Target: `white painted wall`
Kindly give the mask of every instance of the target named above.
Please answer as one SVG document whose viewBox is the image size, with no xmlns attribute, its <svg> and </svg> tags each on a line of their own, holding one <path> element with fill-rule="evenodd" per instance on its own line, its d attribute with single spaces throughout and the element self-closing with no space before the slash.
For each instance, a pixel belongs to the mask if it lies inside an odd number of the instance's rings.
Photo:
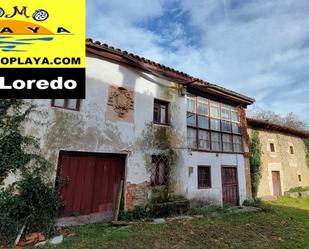
<svg viewBox="0 0 309 249">
<path fill-rule="evenodd" d="M 105 60 L 91 56 L 87 56 L 87 66 L 86 99 L 81 101 L 81 107 L 79 112 L 51 107 L 50 100 L 34 100 L 38 111 L 30 116 L 37 122 L 29 122 L 25 127 L 25 132 L 38 137 L 44 154 L 54 167 L 49 173 L 53 180 L 55 177 L 59 152 L 61 150 L 82 151 L 108 153 L 127 153 L 126 182 L 138 184 L 150 180 L 150 176 L 146 169 L 145 158 L 151 155 L 152 151 L 146 151 L 142 146 L 143 139 L 142 135 L 147 123 L 151 123 L 153 119 L 153 108 L 154 98 L 170 101 L 171 123 L 174 128 L 176 149 L 179 156 L 177 170 L 174 175 L 177 180 L 175 188 L 177 193 L 183 194 L 189 198 L 199 198 L 212 200 L 216 204 L 222 204 L 221 185 L 221 165 L 232 165 L 238 168 L 240 203 L 245 199 L 246 194 L 244 166 L 244 160 L 242 155 L 195 152 L 191 155 L 186 147 L 186 106 L 185 97 L 180 95 L 175 84 L 166 80 Z M 134 90 L 135 94 L 134 115 L 134 123 L 120 122 L 112 122 L 105 119 L 105 114 L 107 106 L 108 90 L 110 85 L 123 87 Z M 197 165 L 210 165 L 212 174 L 212 189 L 201 190 L 197 189 Z M 189 178 L 188 167 L 194 167 L 193 173 Z"/>
<path fill-rule="evenodd" d="M 187 195 L 189 199 L 196 198 L 203 200 L 204 199 L 211 204 L 222 205 L 222 192 L 221 169 L 222 166 L 233 166 L 237 167 L 238 176 L 239 198 L 240 205 L 246 198 L 246 183 L 244 167 L 244 160 L 243 155 L 237 154 L 210 153 L 206 152 L 201 152 L 193 151 L 191 155 L 186 155 L 187 176 L 188 180 L 187 189 Z M 207 189 L 198 189 L 198 185 L 197 166 L 210 166 L 211 170 L 211 188 Z M 193 167 L 193 174 L 189 175 L 189 171 L 188 167 Z"/>
</svg>

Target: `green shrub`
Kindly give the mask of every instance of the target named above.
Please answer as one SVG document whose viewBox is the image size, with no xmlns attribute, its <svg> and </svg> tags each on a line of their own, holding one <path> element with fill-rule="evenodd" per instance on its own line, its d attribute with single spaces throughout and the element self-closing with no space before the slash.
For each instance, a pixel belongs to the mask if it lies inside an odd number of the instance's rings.
<svg viewBox="0 0 309 249">
<path fill-rule="evenodd" d="M 54 233 L 54 218 L 57 214 L 58 208 L 59 207 L 58 196 L 54 188 L 46 183 L 39 177 L 35 177 L 31 175 L 25 175 L 20 181 L 16 182 L 15 186 L 11 186 L 9 189 L 0 191 L 0 244 L 9 244 L 15 239 L 19 231 L 26 221 L 26 228 L 23 234 L 28 234 L 34 232 L 42 232 L 48 236 Z"/>
<path fill-rule="evenodd" d="M 250 198 L 252 199 L 248 199 L 243 202 L 243 205 L 246 206 L 256 207 L 261 209 L 263 211 L 267 212 L 272 211 L 272 209 L 271 205 L 268 204 L 262 201 L 261 198 Z"/>
<path fill-rule="evenodd" d="M 129 221 L 138 220 L 144 219 L 149 217 L 149 213 L 147 211 L 143 206 L 137 205 L 132 209 L 130 209 L 126 211 L 122 210 L 120 210 L 119 215 L 119 219 L 121 220 L 125 220 Z"/>
<path fill-rule="evenodd" d="M 156 187 L 152 187 L 152 194 L 151 203 L 160 203 L 168 201 L 169 197 L 168 188 L 167 186 L 154 186 Z"/>
<path fill-rule="evenodd" d="M 244 206 L 249 206 L 258 207 L 262 205 L 262 202 L 261 198 L 249 198 L 251 199 L 246 199 L 243 203 Z"/>
<path fill-rule="evenodd" d="M 309 191 L 309 187 L 294 187 L 296 188 L 292 188 L 287 192 L 300 192 Z"/>
<path fill-rule="evenodd" d="M 0 192 L 0 245 L 6 245 L 13 241 L 17 235 L 22 226 L 24 221 L 20 219 L 18 214 L 24 207 L 24 205 L 22 204 L 17 196 L 12 195 L 12 189 L 7 189 L 9 190 L 4 190 Z M 12 220 L 12 216 L 14 217 Z"/>
</svg>

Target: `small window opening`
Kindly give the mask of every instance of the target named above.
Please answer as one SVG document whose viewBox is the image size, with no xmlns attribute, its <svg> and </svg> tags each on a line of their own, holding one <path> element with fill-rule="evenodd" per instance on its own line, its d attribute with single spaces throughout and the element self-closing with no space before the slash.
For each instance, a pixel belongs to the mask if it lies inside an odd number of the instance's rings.
<svg viewBox="0 0 309 249">
<path fill-rule="evenodd" d="M 275 147 L 274 143 L 270 143 L 270 150 L 271 152 L 275 152 Z"/>
<path fill-rule="evenodd" d="M 168 185 L 169 183 L 169 165 L 170 165 L 169 161 L 169 157 L 165 155 L 152 155 L 152 160 L 151 179 L 151 185 L 154 186 Z"/>
<path fill-rule="evenodd" d="M 70 110 L 74 110 L 79 111 L 80 107 L 80 100 L 78 99 L 53 99 L 51 103 L 51 106 L 54 107 L 66 109 Z"/>
<path fill-rule="evenodd" d="M 155 99 L 154 102 L 153 119 L 154 123 L 161 124 L 168 124 L 168 104 L 169 103 L 158 100 Z"/>
<path fill-rule="evenodd" d="M 294 150 L 293 146 L 290 146 L 290 154 L 294 154 Z"/>
<path fill-rule="evenodd" d="M 198 188 L 200 189 L 207 188 L 211 188 L 211 171 L 209 166 L 198 166 Z"/>
</svg>

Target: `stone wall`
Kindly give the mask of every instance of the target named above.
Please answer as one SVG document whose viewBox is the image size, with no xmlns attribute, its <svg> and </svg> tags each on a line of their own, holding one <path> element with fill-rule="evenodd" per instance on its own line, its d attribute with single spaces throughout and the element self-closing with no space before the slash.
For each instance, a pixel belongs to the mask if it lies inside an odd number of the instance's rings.
<svg viewBox="0 0 309 249">
<path fill-rule="evenodd" d="M 272 175 L 271 171 L 280 171 L 281 190 L 282 194 L 292 188 L 302 186 L 309 186 L 309 170 L 306 164 L 305 155 L 305 146 L 302 138 L 287 134 L 282 133 L 272 130 L 267 130 L 259 129 L 259 135 L 262 148 L 261 149 L 262 153 L 261 158 L 262 163 L 261 172 L 261 178 L 258 193 L 258 197 L 267 197 L 273 195 Z M 270 147 L 270 143 L 274 143 L 275 148 L 275 152 L 271 152 Z M 295 154 L 291 154 L 290 150 L 290 146 L 292 146 Z M 252 127 L 249 127 L 249 134 L 251 133 Z M 299 181 L 299 174 L 301 177 L 301 181 Z"/>
<path fill-rule="evenodd" d="M 246 198 L 251 198 L 252 196 L 251 178 L 250 165 L 250 161 L 249 154 L 247 153 L 245 153 L 244 160 L 245 173 L 246 183 Z"/>
</svg>

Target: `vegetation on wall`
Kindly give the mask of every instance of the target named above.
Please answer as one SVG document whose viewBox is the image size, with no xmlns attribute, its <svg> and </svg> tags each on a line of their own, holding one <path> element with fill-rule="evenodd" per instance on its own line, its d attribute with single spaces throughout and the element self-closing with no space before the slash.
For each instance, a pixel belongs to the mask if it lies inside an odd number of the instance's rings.
<svg viewBox="0 0 309 249">
<path fill-rule="evenodd" d="M 146 124 L 146 128 L 143 133 L 143 148 L 147 151 L 145 160 L 146 162 L 146 167 L 149 172 L 151 172 L 152 163 L 151 160 L 151 155 L 148 153 L 155 154 L 162 154 L 168 156 L 169 160 L 169 185 L 164 188 L 161 186 L 157 188 L 153 188 L 153 192 L 154 196 L 164 196 L 166 200 L 172 188 L 173 190 L 173 184 L 172 180 L 170 176 L 174 174 L 178 160 L 178 156 L 177 152 L 175 148 L 175 135 L 173 131 L 173 126 L 167 126 L 155 125 L 152 123 L 148 123 L 150 124 Z"/>
<path fill-rule="evenodd" d="M 35 143 L 33 137 L 26 137 L 21 135 L 20 130 L 20 125 L 32 108 L 29 104 L 24 111 L 22 110 L 23 102 L 20 100 L 0 100 L 0 150 L 1 154 L 0 167 L 0 185 L 2 185 L 4 180 L 8 175 L 10 173 L 15 173 L 17 170 L 22 168 L 29 163 L 32 157 L 31 153 L 27 153 L 22 149 Z"/>
<path fill-rule="evenodd" d="M 306 158 L 306 162 L 308 169 L 309 167 L 309 138 L 305 138 L 307 139 L 304 139 L 305 148 Z"/>
<path fill-rule="evenodd" d="M 0 244 L 9 244 L 14 240 L 22 227 L 26 225 L 25 233 L 40 231 L 48 235 L 54 231 L 53 220 L 57 212 L 59 204 L 57 193 L 52 184 L 44 177 L 44 173 L 49 165 L 49 164 L 40 153 L 38 141 L 34 137 L 28 136 L 23 134 L 22 128 L 27 120 L 29 114 L 34 107 L 31 103 L 19 100 L 0 99 L 0 151 L 1 155 L 0 160 Z M 18 176 L 17 181 L 8 186 L 4 186 L 4 181 L 10 173 Z"/>
<path fill-rule="evenodd" d="M 261 146 L 259 137 L 259 133 L 257 130 L 253 130 L 251 134 L 249 143 L 250 161 L 251 184 L 253 198 L 256 198 L 258 190 L 258 186 L 260 181 L 261 173 L 261 168 L 260 170 L 261 164 Z"/>
<path fill-rule="evenodd" d="M 146 128 L 143 132 L 142 136 L 143 136 L 144 147 L 149 150 L 165 151 L 169 151 L 174 152 L 176 153 L 173 144 L 174 144 L 173 140 L 175 137 L 172 126 L 166 126 L 156 125 L 152 123 L 147 123 L 149 124 L 145 124 Z"/>
</svg>

